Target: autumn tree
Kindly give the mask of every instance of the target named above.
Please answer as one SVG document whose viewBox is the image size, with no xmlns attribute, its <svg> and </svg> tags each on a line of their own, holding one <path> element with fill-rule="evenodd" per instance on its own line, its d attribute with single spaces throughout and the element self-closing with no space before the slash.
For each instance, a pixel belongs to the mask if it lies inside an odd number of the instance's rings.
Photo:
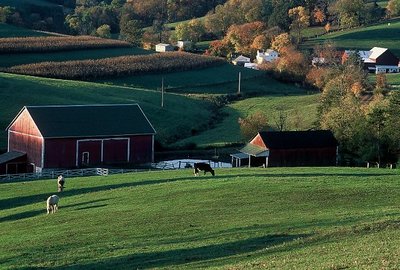
<svg viewBox="0 0 400 270">
<path fill-rule="evenodd" d="M 299 44 L 301 40 L 302 36 L 301 31 L 309 26 L 310 15 L 309 17 L 308 12 L 303 6 L 299 6 L 294 8 L 293 8 L 288 11 L 289 17 L 290 17 L 292 21 L 290 27 L 290 28 L 295 34 L 297 38 L 297 44 Z"/>
<path fill-rule="evenodd" d="M 232 25 L 229 29 L 227 34 L 225 38 L 227 42 L 228 42 L 234 46 L 236 52 L 249 55 L 253 53 L 252 50 L 252 45 L 254 41 L 258 36 L 262 34 L 266 27 L 264 23 L 257 21 L 256 22 L 248 23 L 240 25 Z"/>
<path fill-rule="evenodd" d="M 276 69 L 278 72 L 277 77 L 285 81 L 303 81 L 309 69 L 307 60 L 304 55 L 304 54 L 294 48 L 295 47 L 290 46 L 288 47 L 284 47 L 281 51 L 280 57 L 276 61 Z"/>
<path fill-rule="evenodd" d="M 288 33 L 283 33 L 281 34 L 280 34 L 274 38 L 271 44 L 271 48 L 274 50 L 279 51 L 277 52 L 282 53 L 282 50 L 292 44 L 290 36 Z"/>
<path fill-rule="evenodd" d="M 217 40 L 211 42 L 209 48 L 206 52 L 207 55 L 223 57 L 229 57 L 234 51 L 234 50 L 233 46 L 224 40 Z"/>
<path fill-rule="evenodd" d="M 240 118 L 239 117 L 238 122 L 240 126 L 240 129 L 242 136 L 245 140 L 248 140 L 255 136 L 258 132 L 268 129 L 269 125 L 268 124 L 268 120 L 266 116 L 263 112 L 259 111 L 256 112 L 244 118 Z"/>
<path fill-rule="evenodd" d="M 400 0 L 391 0 L 387 3 L 386 10 L 388 17 L 394 17 L 400 15 Z"/>
<path fill-rule="evenodd" d="M 335 9 L 339 16 L 339 21 L 341 26 L 345 28 L 352 27 L 354 27 L 360 25 L 362 21 L 363 12 L 365 11 L 365 5 L 364 0 L 339 0 L 336 2 Z"/>
<path fill-rule="evenodd" d="M 325 22 L 326 18 L 326 16 L 324 12 L 319 8 L 315 8 L 313 12 L 313 18 L 315 22 L 319 24 L 323 24 Z"/>
<path fill-rule="evenodd" d="M 13 9 L 9 6 L 3 6 L 5 7 L 0 7 L 0 22 L 5 23 L 6 23 L 9 18 L 12 14 L 13 13 Z"/>
</svg>

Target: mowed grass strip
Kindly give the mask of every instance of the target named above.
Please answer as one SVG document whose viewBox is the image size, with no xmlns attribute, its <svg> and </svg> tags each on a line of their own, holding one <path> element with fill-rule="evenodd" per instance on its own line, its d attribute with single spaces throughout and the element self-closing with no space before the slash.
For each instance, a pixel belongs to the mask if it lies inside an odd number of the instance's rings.
<svg viewBox="0 0 400 270">
<path fill-rule="evenodd" d="M 395 269 L 399 266 L 400 220 L 400 180 L 398 170 L 355 168 L 248 168 L 242 169 L 216 169 L 216 177 L 208 176 L 193 177 L 192 170 L 160 171 L 101 177 L 67 178 L 65 192 L 57 194 L 61 197 L 58 213 L 46 216 L 45 201 L 49 195 L 56 193 L 56 180 L 41 180 L 30 182 L 0 183 L 0 220 L 2 227 L 0 234 L 0 260 L 3 268 L 10 269 L 58 268 L 91 269 L 191 269 L 196 268 L 229 269 Z"/>
<path fill-rule="evenodd" d="M 63 51 L 82 49 L 99 48 L 132 47 L 129 43 L 124 41 L 111 39 L 107 39 L 91 36 L 46 36 L 44 37 L 22 37 L 0 38 L 0 54 L 19 53 L 44 52 Z"/>
<path fill-rule="evenodd" d="M 86 104 L 115 104 L 138 103 L 142 108 L 157 131 L 156 140 L 164 143 L 174 141 L 178 138 L 190 136 L 192 128 L 198 129 L 207 124 L 211 116 L 210 104 L 206 101 L 169 93 L 164 93 L 164 107 L 161 107 L 161 92 L 142 89 L 115 86 L 93 83 L 52 79 L 10 74 L 0 73 L 0 109 L 1 113 L 0 124 L 1 129 L 0 136 L 0 149 L 5 149 L 7 145 L 7 134 L 5 130 L 8 125 L 17 114 L 23 106 L 30 105 Z"/>
<path fill-rule="evenodd" d="M 182 52 L 168 52 L 156 54 L 147 55 L 125 56 L 92 60 L 69 61 L 61 62 L 47 62 L 15 66 L 7 69 L 7 71 L 13 73 L 45 77 L 65 79 L 93 80 L 98 78 L 111 77 L 120 77 L 139 74 L 167 72 L 172 72 L 203 68 L 220 65 L 226 63 L 225 59 L 215 57 L 198 55 Z"/>
</svg>

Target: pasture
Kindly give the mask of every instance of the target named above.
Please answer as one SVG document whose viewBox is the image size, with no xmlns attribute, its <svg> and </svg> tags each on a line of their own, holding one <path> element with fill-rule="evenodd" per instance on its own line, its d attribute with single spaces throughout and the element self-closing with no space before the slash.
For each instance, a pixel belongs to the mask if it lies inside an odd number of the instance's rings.
<svg viewBox="0 0 400 270">
<path fill-rule="evenodd" d="M 398 56 L 400 56 L 400 41 L 398 37 L 400 36 L 400 19 L 394 19 L 377 25 L 362 27 L 334 32 L 314 38 L 311 38 L 304 42 L 303 47 L 309 48 L 322 43 L 327 40 L 333 41 L 338 48 L 343 50 L 348 49 L 369 50 L 374 47 L 380 47 L 389 48 L 392 52 Z"/>
<path fill-rule="evenodd" d="M 182 137 L 190 136 L 192 129 L 198 129 L 203 128 L 208 125 L 208 120 L 211 116 L 210 103 L 206 101 L 168 93 L 164 94 L 164 102 L 165 106 L 161 109 L 161 92 L 141 89 L 75 81 L 69 81 L 0 73 L 0 109 L 2 113 L 0 120 L 0 126 L 3 131 L 0 134 L 0 149 L 6 148 L 7 142 L 7 135 L 4 130 L 23 106 L 30 105 L 84 104 L 106 104 L 115 103 L 119 104 L 130 103 L 138 103 L 142 108 L 154 126 L 157 131 L 157 139 L 161 142 L 167 142 L 174 141 Z"/>
<path fill-rule="evenodd" d="M 400 179 L 398 170 L 355 168 L 245 168 L 241 169 L 216 169 L 216 177 L 208 176 L 193 177 L 193 170 L 159 171 L 107 176 L 67 179 L 65 192 L 60 193 L 59 212 L 46 216 L 46 197 L 56 193 L 56 179 L 0 184 L 0 220 L 2 227 L 0 234 L 0 268 L 6 269 L 195 269 L 396 269 L 400 264 Z"/>
<path fill-rule="evenodd" d="M 286 130 L 306 130 L 312 128 L 317 116 L 317 110 L 319 94 L 305 95 L 272 95 L 260 97 L 252 97 L 229 104 L 222 109 L 220 114 L 224 116 L 220 123 L 213 128 L 205 131 L 197 135 L 178 141 L 175 145 L 195 144 L 199 147 L 203 147 L 212 146 L 221 147 L 244 141 L 240 133 L 240 127 L 238 121 L 239 117 L 244 118 L 255 113 L 255 112 L 260 111 L 264 113 L 271 128 L 277 130 L 277 123 L 281 112 L 286 117 Z"/>
<path fill-rule="evenodd" d="M 23 37 L 42 36 L 47 36 L 50 34 L 42 32 L 25 28 L 12 25 L 3 23 L 0 23 L 0 38 L 19 37 Z"/>
</svg>

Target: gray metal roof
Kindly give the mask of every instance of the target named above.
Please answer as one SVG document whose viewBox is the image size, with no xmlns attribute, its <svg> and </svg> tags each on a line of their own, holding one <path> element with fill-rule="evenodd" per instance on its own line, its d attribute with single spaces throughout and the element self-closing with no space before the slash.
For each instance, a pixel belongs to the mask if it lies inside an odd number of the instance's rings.
<svg viewBox="0 0 400 270">
<path fill-rule="evenodd" d="M 25 109 L 28 111 L 44 138 L 79 137 L 95 137 L 110 136 L 133 135 L 155 134 L 156 132 L 138 104 L 108 104 L 104 105 L 71 105 L 49 106 L 27 106 L 22 109 L 20 113 Z"/>
</svg>

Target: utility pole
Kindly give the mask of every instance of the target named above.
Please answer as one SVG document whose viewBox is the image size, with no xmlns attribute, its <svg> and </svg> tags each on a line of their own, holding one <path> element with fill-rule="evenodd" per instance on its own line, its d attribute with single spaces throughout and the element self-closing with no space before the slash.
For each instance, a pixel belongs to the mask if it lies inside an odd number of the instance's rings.
<svg viewBox="0 0 400 270">
<path fill-rule="evenodd" d="M 164 107 L 164 77 L 162 77 L 161 88 L 161 107 Z"/>
<path fill-rule="evenodd" d="M 238 94 L 242 93 L 241 92 L 241 72 L 239 72 L 238 81 Z"/>
</svg>

